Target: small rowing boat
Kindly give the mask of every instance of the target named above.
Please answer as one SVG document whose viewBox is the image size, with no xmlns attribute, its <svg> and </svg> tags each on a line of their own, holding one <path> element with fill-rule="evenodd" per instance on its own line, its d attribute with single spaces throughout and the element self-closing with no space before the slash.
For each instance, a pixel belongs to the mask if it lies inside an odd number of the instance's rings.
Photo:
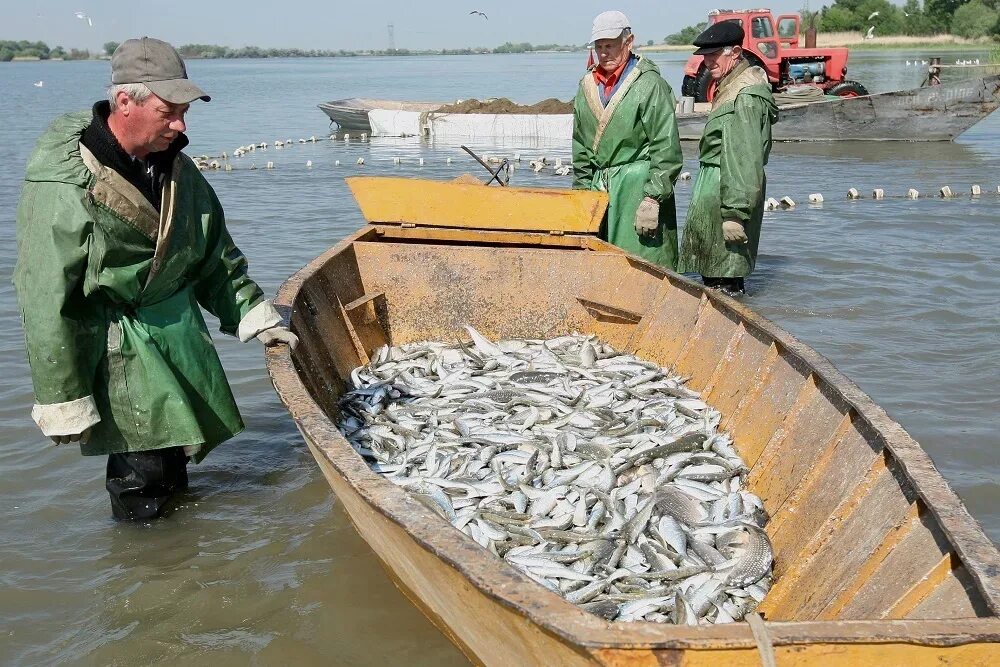
<svg viewBox="0 0 1000 667">
<path fill-rule="evenodd" d="M 293 354 L 286 347 L 268 348 L 267 365 L 274 385 L 348 516 L 400 588 L 474 663 L 489 665 L 754 665 L 775 657 L 779 665 L 995 665 L 1000 639 L 1000 555 L 934 467 L 924 450 L 874 402 L 819 354 L 736 301 L 629 255 L 595 238 L 608 201 L 603 193 L 474 185 L 410 179 L 358 177 L 347 179 L 368 224 L 319 256 L 282 285 L 277 300 L 301 342 Z M 545 338 L 581 332 L 691 378 L 687 385 L 724 416 L 719 429 L 729 431 L 749 471 L 746 482 L 771 516 L 765 528 L 774 550 L 774 583 L 759 609 L 765 622 L 692 627 L 643 622 L 607 622 L 562 599 L 477 544 L 401 487 L 373 471 L 337 430 L 338 404 L 354 370 L 385 344 L 462 340 L 466 323 L 492 339 Z"/>
</svg>

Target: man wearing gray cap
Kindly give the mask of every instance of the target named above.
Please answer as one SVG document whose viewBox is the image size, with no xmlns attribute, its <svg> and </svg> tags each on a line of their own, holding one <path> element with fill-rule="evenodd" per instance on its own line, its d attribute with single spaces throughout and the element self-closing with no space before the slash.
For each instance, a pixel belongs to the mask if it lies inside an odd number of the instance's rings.
<svg viewBox="0 0 1000 667">
<path fill-rule="evenodd" d="M 573 188 L 609 192 L 609 207 L 602 237 L 624 250 L 663 267 L 675 269 L 677 258 L 677 229 L 673 187 L 683 164 L 675 115 L 675 100 L 671 89 L 661 76 L 656 65 L 647 59 L 631 52 L 634 37 L 627 17 L 617 10 L 599 14 L 594 20 L 591 39 L 597 57 L 581 80 L 574 104 L 573 153 Z"/>
<path fill-rule="evenodd" d="M 18 260 L 14 275 L 36 400 L 31 416 L 54 444 L 78 443 L 84 455 L 108 455 L 106 484 L 115 518 L 141 521 L 161 516 L 171 496 L 187 487 L 187 461 L 201 461 L 213 447 L 243 430 L 243 424 L 199 308 L 203 308 L 219 319 L 223 332 L 269 344 L 298 344 L 262 291 L 247 275 L 247 261 L 229 236 L 218 197 L 191 159 L 180 151 L 187 145 L 185 115 L 192 101 L 211 98 L 188 78 L 182 57 L 166 42 L 146 37 L 124 41 L 112 55 L 112 82 L 107 100 L 96 103 L 91 111 L 58 117 L 40 138 L 28 163 L 17 214 Z"/>
</svg>

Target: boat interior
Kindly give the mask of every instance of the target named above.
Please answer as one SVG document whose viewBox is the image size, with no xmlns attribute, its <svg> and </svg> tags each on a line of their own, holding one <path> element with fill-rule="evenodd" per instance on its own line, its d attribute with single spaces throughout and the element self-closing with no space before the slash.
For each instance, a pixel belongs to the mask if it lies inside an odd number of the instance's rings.
<svg viewBox="0 0 1000 667">
<path fill-rule="evenodd" d="M 469 324 L 491 339 L 552 337 L 574 332 L 593 334 L 615 347 L 675 370 L 724 417 L 719 428 L 730 432 L 749 470 L 747 489 L 761 497 L 770 517 L 766 529 L 774 547 L 774 585 L 759 610 L 768 621 L 964 619 L 995 616 L 1000 606 L 1000 563 L 997 552 L 917 443 L 826 359 L 741 304 L 672 273 L 628 256 L 595 238 L 607 201 L 601 193 L 523 190 L 401 179 L 356 178 L 348 180 L 369 225 L 317 259 L 286 283 L 281 295 L 291 309 L 290 324 L 302 341 L 291 360 L 308 397 L 332 424 L 351 369 L 366 363 L 378 346 L 428 340 L 456 342 L 464 338 L 462 325 Z M 406 493 L 374 475 L 354 470 L 352 484 L 385 484 L 384 496 Z M 276 377 L 278 391 L 290 403 L 281 379 Z M 350 448 L 342 437 L 335 447 Z M 440 531 L 452 529 L 441 519 Z"/>
</svg>

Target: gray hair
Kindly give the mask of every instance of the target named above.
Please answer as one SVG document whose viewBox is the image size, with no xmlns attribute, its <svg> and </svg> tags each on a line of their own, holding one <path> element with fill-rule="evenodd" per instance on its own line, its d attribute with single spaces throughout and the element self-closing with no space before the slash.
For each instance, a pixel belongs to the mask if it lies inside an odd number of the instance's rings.
<svg viewBox="0 0 1000 667">
<path fill-rule="evenodd" d="M 119 92 L 125 92 L 130 99 L 138 103 L 143 101 L 152 95 L 152 91 L 143 83 L 129 83 L 125 84 L 112 84 L 108 89 L 108 97 L 112 111 L 117 110 L 117 103 L 116 99 Z"/>
</svg>

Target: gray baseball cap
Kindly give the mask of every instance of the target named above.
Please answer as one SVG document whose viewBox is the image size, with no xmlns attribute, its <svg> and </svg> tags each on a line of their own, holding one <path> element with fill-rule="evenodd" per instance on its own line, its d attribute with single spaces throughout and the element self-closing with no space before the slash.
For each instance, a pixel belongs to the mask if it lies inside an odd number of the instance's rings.
<svg viewBox="0 0 1000 667">
<path fill-rule="evenodd" d="M 591 43 L 595 42 L 600 39 L 614 39 L 619 37 L 625 29 L 631 28 L 630 23 L 625 14 L 619 11 L 606 11 L 595 17 L 592 28 Z"/>
<path fill-rule="evenodd" d="M 174 104 L 187 104 L 199 98 L 206 102 L 210 101 L 211 97 L 188 79 L 185 65 L 179 53 L 167 42 L 148 37 L 124 41 L 114 52 L 111 59 L 112 84 L 144 83 L 157 97 Z"/>
</svg>

